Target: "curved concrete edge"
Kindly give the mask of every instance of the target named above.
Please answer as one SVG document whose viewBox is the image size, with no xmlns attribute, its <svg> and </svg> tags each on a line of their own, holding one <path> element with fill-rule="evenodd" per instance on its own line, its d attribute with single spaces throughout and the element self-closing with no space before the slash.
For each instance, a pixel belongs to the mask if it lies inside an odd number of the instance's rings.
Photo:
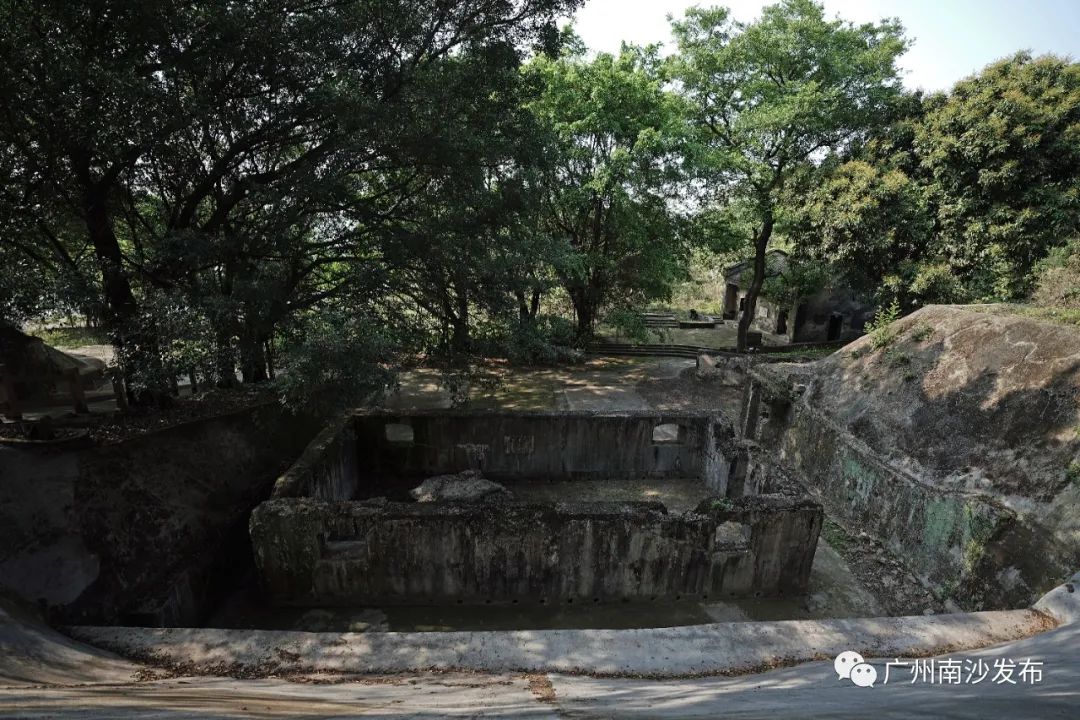
<svg viewBox="0 0 1080 720">
<path fill-rule="evenodd" d="M 1063 584 L 1056 587 L 1047 593 L 1037 602 L 1033 605 L 1033 609 L 1046 614 L 1062 625 L 1070 624 L 1080 621 L 1080 572 L 1077 572 Z"/>
<path fill-rule="evenodd" d="M 0 687 L 42 684 L 76 684 L 119 683 L 133 681 L 142 669 L 139 665 L 107 652 L 76 642 L 47 626 L 33 610 L 24 604 L 0 595 Z"/>
<path fill-rule="evenodd" d="M 187 674 L 222 674 L 246 676 L 310 673 L 389 673 L 427 670 L 553 672 L 616 676 L 668 677 L 746 673 L 831 657 L 855 647 L 868 657 L 914 657 L 971 649 L 1026 637 L 1053 628 L 1056 623 L 1042 612 L 1027 609 L 930 616 L 834 620 L 721 623 L 682 627 L 626 630 L 566 630 L 402 633 L 317 633 L 280 631 L 200 629 L 164 629 L 80 626 L 68 629 L 76 638 L 131 658 L 165 666 Z"/>
</svg>

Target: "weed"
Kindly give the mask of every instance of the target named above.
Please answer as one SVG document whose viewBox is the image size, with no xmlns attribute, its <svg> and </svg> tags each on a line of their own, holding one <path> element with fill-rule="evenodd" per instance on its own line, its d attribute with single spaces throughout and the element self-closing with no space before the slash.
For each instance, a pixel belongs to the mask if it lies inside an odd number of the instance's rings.
<svg viewBox="0 0 1080 720">
<path fill-rule="evenodd" d="M 911 358 L 908 354 L 897 349 L 891 349 L 885 352 L 885 357 L 889 364 L 894 367 L 902 367 L 909 366 L 912 362 Z"/>
<path fill-rule="evenodd" d="M 930 325 L 923 324 L 916 327 L 911 334 L 911 339 L 917 342 L 922 342 L 933 334 L 934 330 Z"/>
<path fill-rule="evenodd" d="M 898 331 L 893 325 L 900 316 L 900 308 L 898 302 L 894 300 L 889 306 L 879 308 L 874 317 L 866 326 L 872 349 L 877 350 L 889 346 L 896 338 Z"/>
<path fill-rule="evenodd" d="M 714 499 L 712 504 L 712 508 L 717 511 L 726 512 L 734 509 L 734 505 L 731 499 L 726 497 Z"/>
</svg>

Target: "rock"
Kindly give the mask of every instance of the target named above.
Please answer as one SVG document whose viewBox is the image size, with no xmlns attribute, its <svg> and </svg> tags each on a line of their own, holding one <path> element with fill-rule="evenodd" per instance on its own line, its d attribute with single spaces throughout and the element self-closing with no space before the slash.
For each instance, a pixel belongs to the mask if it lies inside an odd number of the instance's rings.
<svg viewBox="0 0 1080 720">
<path fill-rule="evenodd" d="M 409 492 L 418 502 L 482 502 L 507 499 L 512 495 L 503 485 L 485 479 L 476 471 L 469 470 L 458 474 L 437 476 L 426 479 L 422 484 Z"/>
</svg>

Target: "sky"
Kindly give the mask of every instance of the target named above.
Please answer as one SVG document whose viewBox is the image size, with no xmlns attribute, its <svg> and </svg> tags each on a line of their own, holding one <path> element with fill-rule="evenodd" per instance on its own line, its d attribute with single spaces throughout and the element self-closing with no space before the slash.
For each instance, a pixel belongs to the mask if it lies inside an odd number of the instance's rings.
<svg viewBox="0 0 1080 720">
<path fill-rule="evenodd" d="M 876 21 L 886 17 L 899 17 L 914 45 L 899 61 L 907 88 L 933 91 L 949 89 L 956 81 L 973 74 L 995 60 L 1026 48 L 1037 55 L 1051 53 L 1080 59 L 1080 0 L 823 0 L 827 15 L 859 23 Z M 730 7 L 735 18 L 741 21 L 753 20 L 767 2 L 752 0 L 587 0 L 576 16 L 575 28 L 589 48 L 596 51 L 617 52 L 623 40 L 637 44 L 662 43 L 670 48 L 672 42 L 666 15 L 681 16 L 688 6 L 720 4 Z"/>
</svg>

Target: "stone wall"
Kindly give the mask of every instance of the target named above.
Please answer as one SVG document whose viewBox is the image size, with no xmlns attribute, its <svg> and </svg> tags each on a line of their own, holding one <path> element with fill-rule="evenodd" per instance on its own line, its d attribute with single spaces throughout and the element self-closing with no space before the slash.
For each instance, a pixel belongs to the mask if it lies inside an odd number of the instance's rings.
<svg viewBox="0 0 1080 720">
<path fill-rule="evenodd" d="M 719 495 L 725 488 L 727 465 L 722 446 L 733 438 L 733 426 L 721 416 L 703 413 L 601 413 L 557 411 L 541 412 L 466 412 L 454 410 L 437 410 L 400 415 L 376 411 L 356 414 L 354 419 L 361 490 L 364 497 L 381 494 L 384 484 L 471 469 L 481 470 L 485 477 L 497 480 L 503 478 L 549 480 L 584 478 L 633 478 L 638 477 L 683 478 L 699 477 Z M 411 428 L 411 441 L 393 440 L 388 436 L 387 425 Z M 660 425 L 677 426 L 677 432 L 654 441 L 654 431 Z"/>
<path fill-rule="evenodd" d="M 792 594 L 805 592 L 822 518 L 821 506 L 807 498 L 771 495 L 717 503 L 705 501 L 697 512 L 669 515 L 659 503 L 594 503 L 453 505 L 357 502 L 327 503 L 303 499 L 272 500 L 259 506 L 252 515 L 251 530 L 259 571 L 273 603 L 306 605 L 388 603 L 418 604 L 512 602 L 554 603 Z"/>
<path fill-rule="evenodd" d="M 51 618 L 64 622 L 124 623 L 142 625 L 190 624 L 199 622 L 213 600 L 219 581 L 242 563 L 250 566 L 247 521 L 251 509 L 268 494 L 274 478 L 299 454 L 318 426 L 314 419 L 284 415 L 275 404 L 190 422 L 109 444 L 74 447 L 68 444 L 33 446 L 0 445 L 0 586 L 48 610 Z"/>
</svg>

